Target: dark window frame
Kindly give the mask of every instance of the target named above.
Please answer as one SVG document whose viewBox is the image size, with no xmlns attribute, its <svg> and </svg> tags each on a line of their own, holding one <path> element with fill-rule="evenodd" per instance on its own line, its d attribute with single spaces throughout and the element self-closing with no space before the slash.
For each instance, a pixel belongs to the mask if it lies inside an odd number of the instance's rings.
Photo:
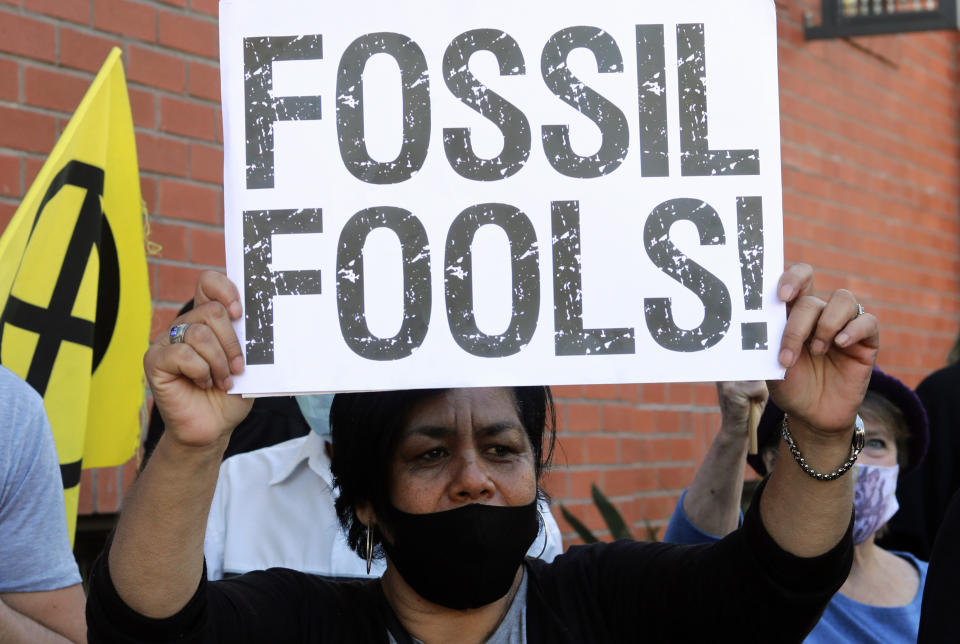
<svg viewBox="0 0 960 644">
<path fill-rule="evenodd" d="M 810 24 L 809 13 L 804 31 L 806 40 L 825 39 L 939 30 L 954 30 L 960 26 L 957 0 L 939 0 L 937 8 L 933 10 L 907 11 L 850 16 L 842 16 L 841 11 L 841 0 L 821 0 L 821 23 L 817 25 Z"/>
</svg>

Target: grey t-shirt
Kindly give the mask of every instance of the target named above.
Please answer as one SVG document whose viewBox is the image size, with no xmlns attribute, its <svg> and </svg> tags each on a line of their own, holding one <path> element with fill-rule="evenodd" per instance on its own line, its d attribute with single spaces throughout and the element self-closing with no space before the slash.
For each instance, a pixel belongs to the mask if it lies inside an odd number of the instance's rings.
<svg viewBox="0 0 960 644">
<path fill-rule="evenodd" d="M 528 579 L 525 569 L 521 583 L 507 612 L 499 626 L 484 644 L 526 644 L 526 604 Z M 393 636 L 389 634 L 389 644 L 397 644 Z M 425 643 L 413 637 L 414 644 L 425 644 Z"/>
<path fill-rule="evenodd" d="M 0 593 L 56 590 L 81 582 L 79 571 L 71 550 L 67 530 L 62 482 L 55 445 L 40 395 L 6 367 L 0 366 Z"/>
</svg>

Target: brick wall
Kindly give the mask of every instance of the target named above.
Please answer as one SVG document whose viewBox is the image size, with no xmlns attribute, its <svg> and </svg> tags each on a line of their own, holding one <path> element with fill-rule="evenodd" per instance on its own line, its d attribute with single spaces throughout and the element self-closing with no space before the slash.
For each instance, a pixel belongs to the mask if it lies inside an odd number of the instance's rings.
<svg viewBox="0 0 960 644">
<path fill-rule="evenodd" d="M 851 288 L 883 324 L 882 366 L 913 384 L 942 363 L 957 333 L 960 290 L 958 199 L 960 195 L 958 41 L 956 33 L 935 33 L 806 43 L 802 36 L 803 12 L 818 12 L 817 0 L 777 2 L 779 18 L 786 250 L 788 262 L 805 261 L 817 266 L 820 289 Z M 4 227 L 111 46 L 123 47 L 136 128 L 144 198 L 152 215 L 151 239 L 163 248 L 149 260 L 155 310 L 154 330 L 164 328 L 182 302 L 189 298 L 198 270 L 223 267 L 221 182 L 222 166 L 215 0 L 0 0 L 0 228 Z M 644 534 L 644 518 L 661 527 L 717 430 L 716 396 L 712 385 L 671 384 L 557 388 L 559 438 L 555 469 L 547 481 L 550 492 L 596 529 L 603 525 L 588 499 L 590 484 L 595 482 L 617 503 L 638 535 Z M 112 512 L 134 469 L 85 472 L 82 512 Z"/>
</svg>

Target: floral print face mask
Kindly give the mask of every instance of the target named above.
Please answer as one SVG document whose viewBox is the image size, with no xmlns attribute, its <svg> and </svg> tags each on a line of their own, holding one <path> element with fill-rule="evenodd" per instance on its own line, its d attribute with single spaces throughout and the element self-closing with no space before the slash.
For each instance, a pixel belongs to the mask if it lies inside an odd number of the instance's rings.
<svg viewBox="0 0 960 644">
<path fill-rule="evenodd" d="M 889 520 L 900 509 L 895 495 L 899 466 L 881 466 L 856 464 L 854 468 L 855 477 L 854 504 L 855 513 L 854 530 L 854 543 L 859 544 L 865 541 Z"/>
</svg>

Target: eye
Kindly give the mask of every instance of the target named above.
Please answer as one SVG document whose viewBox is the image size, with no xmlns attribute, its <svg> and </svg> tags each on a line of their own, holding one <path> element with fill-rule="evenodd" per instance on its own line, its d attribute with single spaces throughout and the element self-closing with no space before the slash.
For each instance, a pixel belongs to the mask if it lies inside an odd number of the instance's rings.
<svg viewBox="0 0 960 644">
<path fill-rule="evenodd" d="M 446 448 L 440 447 L 436 447 L 423 453 L 418 457 L 421 461 L 428 462 L 433 462 L 443 459 L 447 454 Z"/>
<path fill-rule="evenodd" d="M 488 447 L 486 451 L 488 454 L 496 458 L 507 458 L 515 454 L 516 452 L 513 448 L 507 445 L 498 444 Z"/>
<path fill-rule="evenodd" d="M 866 447 L 873 449 L 886 449 L 887 443 L 884 439 L 878 438 L 871 438 L 866 441 Z"/>
</svg>

